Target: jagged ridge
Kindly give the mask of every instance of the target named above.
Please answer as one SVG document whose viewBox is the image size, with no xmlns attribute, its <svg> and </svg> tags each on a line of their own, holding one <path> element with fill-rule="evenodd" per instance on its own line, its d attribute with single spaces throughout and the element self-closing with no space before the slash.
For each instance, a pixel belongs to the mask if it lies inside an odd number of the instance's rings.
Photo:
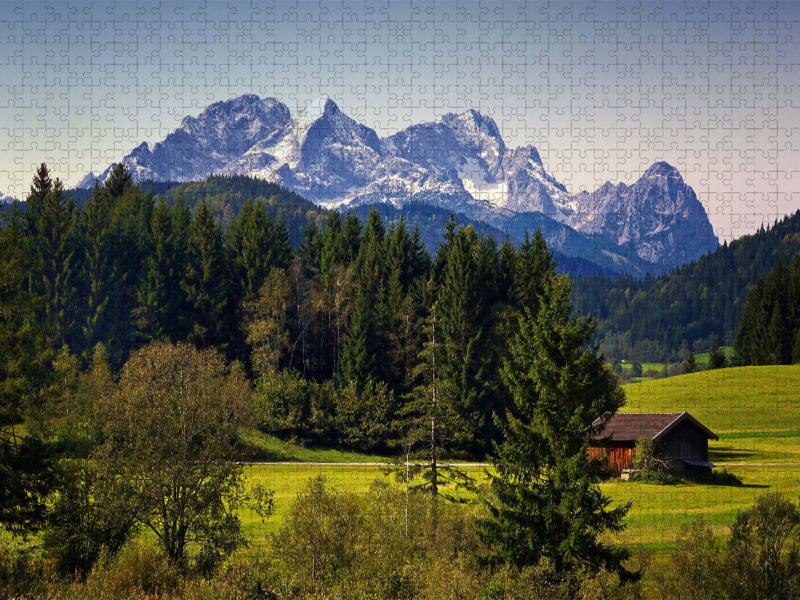
<svg viewBox="0 0 800 600">
<path fill-rule="evenodd" d="M 598 260 L 611 260 L 616 268 L 633 257 L 668 269 L 695 259 L 719 246 L 703 207 L 673 167 L 657 162 L 633 186 L 606 184 L 593 193 L 572 194 L 545 169 L 536 147 L 507 148 L 493 119 L 474 110 L 447 114 L 435 122 L 416 124 L 381 140 L 374 131 L 344 114 L 332 99 L 323 96 L 292 117 L 288 108 L 277 99 L 247 95 L 208 106 L 198 117 L 186 117 L 179 128 L 151 149 L 145 142 L 123 159 L 137 181 L 196 181 L 215 173 L 254 175 L 278 183 L 323 206 L 422 203 L 459 212 L 499 228 L 514 227 L 517 214 L 539 213 L 586 236 L 601 236 L 603 249 Z"/>
</svg>

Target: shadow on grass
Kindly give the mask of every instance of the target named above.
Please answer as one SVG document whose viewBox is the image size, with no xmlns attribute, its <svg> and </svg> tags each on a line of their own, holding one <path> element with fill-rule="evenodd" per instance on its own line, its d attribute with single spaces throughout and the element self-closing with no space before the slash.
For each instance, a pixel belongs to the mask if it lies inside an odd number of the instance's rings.
<svg viewBox="0 0 800 600">
<path fill-rule="evenodd" d="M 713 462 L 734 462 L 740 460 L 744 462 L 757 455 L 753 452 L 727 446 L 717 446 L 709 449 L 710 460 Z"/>
<path fill-rule="evenodd" d="M 718 487 L 732 487 L 748 489 L 763 489 L 771 487 L 767 484 L 745 483 L 736 475 L 727 471 L 727 468 L 720 471 L 714 471 L 709 474 L 699 474 L 686 478 L 689 480 L 702 485 Z"/>
</svg>

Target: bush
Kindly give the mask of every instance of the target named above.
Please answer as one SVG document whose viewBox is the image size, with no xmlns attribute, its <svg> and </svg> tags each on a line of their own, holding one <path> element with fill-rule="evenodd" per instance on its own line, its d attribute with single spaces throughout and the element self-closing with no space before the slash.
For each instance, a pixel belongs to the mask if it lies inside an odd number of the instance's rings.
<svg viewBox="0 0 800 600">
<path fill-rule="evenodd" d="M 44 547 L 46 554 L 54 560 L 57 570 L 63 575 L 86 576 L 102 554 L 109 558 L 115 556 L 129 538 L 134 524 L 131 514 L 104 479 L 88 467 L 67 471 L 54 501 L 50 516 L 50 523 L 44 534 Z"/>
<path fill-rule="evenodd" d="M 0 545 L 0 598 L 11 598 L 40 597 L 44 595 L 48 581 L 52 576 L 49 563 L 42 560 L 34 558 L 34 548 L 27 543 L 16 540 L 4 540 Z"/>
<path fill-rule="evenodd" d="M 731 536 L 728 546 L 731 569 L 731 582 L 736 598 L 767 598 L 781 600 L 800 598 L 800 511 L 797 506 L 775 492 L 759 497 L 750 509 L 739 512 L 731 529 Z"/>
<path fill-rule="evenodd" d="M 662 473 L 654 471 L 649 471 L 645 470 L 632 473 L 629 480 L 638 482 L 655 484 L 658 485 L 673 485 L 678 483 L 682 480 L 676 475 Z"/>
<path fill-rule="evenodd" d="M 294 439 L 305 442 L 330 442 L 335 432 L 334 413 L 334 387 L 331 381 L 320 383 L 306 380 L 299 374 L 293 371 L 286 370 L 264 376 L 258 380 L 253 401 L 254 416 L 256 425 L 260 430 L 284 439 Z"/>
<path fill-rule="evenodd" d="M 169 563 L 165 555 L 156 548 L 139 540 L 133 540 L 126 545 L 115 558 L 111 559 L 103 556 L 87 580 L 86 589 L 99 595 L 126 596 L 138 592 L 145 594 L 163 594 L 176 590 L 181 583 L 180 572 Z"/>
<path fill-rule="evenodd" d="M 653 441 L 648 435 L 640 438 L 636 441 L 633 466 L 648 477 L 652 477 L 657 479 L 656 475 L 671 475 L 673 471 L 673 462 L 672 458 L 663 448 L 660 443 Z"/>
<path fill-rule="evenodd" d="M 676 548 L 666 563 L 652 569 L 650 575 L 661 600 L 693 600 L 700 598 L 711 600 L 791 600 L 800 598 L 800 508 L 779 494 L 773 493 L 759 497 L 751 508 L 740 512 L 731 528 L 731 537 L 724 547 L 714 539 L 711 527 L 701 519 L 691 525 L 683 527 L 677 539 Z"/>
<path fill-rule="evenodd" d="M 693 523 L 682 527 L 676 541 L 676 547 L 666 563 L 655 565 L 651 571 L 651 576 L 659 591 L 659 597 L 665 600 L 695 600 L 699 598 L 714 600 L 725 598 L 725 557 L 722 546 L 714 539 L 711 527 L 701 518 Z"/>
<path fill-rule="evenodd" d="M 542 560 L 537 566 L 523 568 L 519 573 L 507 568 L 495 575 L 483 594 L 486 600 L 504 599 L 523 600 L 572 600 L 578 598 L 582 600 L 638 600 L 644 597 L 641 585 L 637 583 L 623 584 L 617 575 L 604 570 L 594 573 L 584 571 L 574 572 L 567 575 L 559 575 L 550 561 Z"/>
<path fill-rule="evenodd" d="M 378 449 L 385 449 L 393 431 L 392 425 L 394 418 L 395 398 L 384 382 L 374 382 L 370 381 L 360 390 L 354 381 L 335 391 L 335 422 L 342 444 L 357 451 L 369 452 Z"/>
<path fill-rule="evenodd" d="M 475 597 L 476 583 L 483 578 L 471 556 L 477 549 L 468 515 L 461 506 L 451 505 L 429 495 L 412 493 L 408 496 L 383 482 L 376 482 L 367 494 L 351 494 L 331 489 L 322 477 L 310 481 L 292 506 L 285 528 L 272 538 L 271 553 L 277 560 L 277 569 L 261 581 L 263 589 L 280 588 L 301 596 L 323 591 L 329 597 L 425 598 L 453 597 L 456 589 L 464 590 L 464 597 Z"/>
</svg>

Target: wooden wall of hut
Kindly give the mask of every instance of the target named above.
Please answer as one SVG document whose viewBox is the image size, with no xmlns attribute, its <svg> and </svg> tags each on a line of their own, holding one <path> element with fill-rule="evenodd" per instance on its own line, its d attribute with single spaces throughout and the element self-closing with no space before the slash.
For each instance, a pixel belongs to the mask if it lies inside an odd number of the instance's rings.
<svg viewBox="0 0 800 600">
<path fill-rule="evenodd" d="M 601 447 L 591 446 L 588 451 L 588 457 L 590 460 L 602 458 L 604 456 L 608 456 L 608 472 L 614 477 L 619 477 L 622 471 L 633 467 L 633 458 L 635 449 L 627 447 Z"/>
</svg>

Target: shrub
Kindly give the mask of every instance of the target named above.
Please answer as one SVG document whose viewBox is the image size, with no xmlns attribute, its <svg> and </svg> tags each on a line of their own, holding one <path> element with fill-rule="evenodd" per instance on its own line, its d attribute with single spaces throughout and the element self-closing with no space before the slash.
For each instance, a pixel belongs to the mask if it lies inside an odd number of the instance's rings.
<svg viewBox="0 0 800 600">
<path fill-rule="evenodd" d="M 383 482 L 375 482 L 367 494 L 352 494 L 332 490 L 322 477 L 310 481 L 293 505 L 285 528 L 272 538 L 270 551 L 277 560 L 277 571 L 266 574 L 259 582 L 263 589 L 281 588 L 301 597 L 323 591 L 329 597 L 424 598 L 459 597 L 455 590 L 463 590 L 463 597 L 474 597 L 477 582 L 483 580 L 472 557 L 477 548 L 468 514 L 463 507 L 446 503 L 427 494 L 413 493 L 408 496 Z"/>
<path fill-rule="evenodd" d="M 106 557 L 101 559 L 87 580 L 86 590 L 100 595 L 125 596 L 138 592 L 145 594 L 163 594 L 176 590 L 181 583 L 180 572 L 169 563 L 165 555 L 155 547 L 138 540 L 131 540 L 113 560 Z"/>
<path fill-rule="evenodd" d="M 293 371 L 286 370 L 269 374 L 259 379 L 254 396 L 253 407 L 256 426 L 262 431 L 286 439 L 294 439 L 306 442 L 329 442 L 335 438 L 334 407 L 334 390 L 332 381 L 320 383 L 305 380 L 301 375 Z"/>
<path fill-rule="evenodd" d="M 694 600 L 701 598 L 712 600 L 725 598 L 725 557 L 722 546 L 714 539 L 711 527 L 701 518 L 691 524 L 683 526 L 676 540 L 676 547 L 666 563 L 654 566 L 650 574 L 659 591 L 659 597 L 665 600 Z"/>
<path fill-rule="evenodd" d="M 98 475 L 90 466 L 67 471 L 54 501 L 50 517 L 50 523 L 44 534 L 44 547 L 46 554 L 54 560 L 57 569 L 63 575 L 87 575 L 101 555 L 111 558 L 115 556 L 129 538 L 134 524 L 133 518 L 106 480 Z"/>
<path fill-rule="evenodd" d="M 640 471 L 651 475 L 670 475 L 673 470 L 673 460 L 659 443 L 654 441 L 649 436 L 644 436 L 636 440 L 633 466 Z"/>
<path fill-rule="evenodd" d="M 335 420 L 337 429 L 343 444 L 356 450 L 368 452 L 377 449 L 384 449 L 393 432 L 392 425 L 394 417 L 395 398 L 384 382 L 368 381 L 361 390 L 354 381 L 335 391 Z"/>
<path fill-rule="evenodd" d="M 730 572 L 732 588 L 737 598 L 768 598 L 778 600 L 800 598 L 800 511 L 797 506 L 775 492 L 759 497 L 752 508 L 739 512 L 732 527 L 728 549 L 731 568 Z"/>
<path fill-rule="evenodd" d="M 16 540 L 4 540 L 0 545 L 0 598 L 43 597 L 48 580 L 52 577 L 49 563 L 34 557 L 34 549 L 30 544 Z"/>
</svg>

